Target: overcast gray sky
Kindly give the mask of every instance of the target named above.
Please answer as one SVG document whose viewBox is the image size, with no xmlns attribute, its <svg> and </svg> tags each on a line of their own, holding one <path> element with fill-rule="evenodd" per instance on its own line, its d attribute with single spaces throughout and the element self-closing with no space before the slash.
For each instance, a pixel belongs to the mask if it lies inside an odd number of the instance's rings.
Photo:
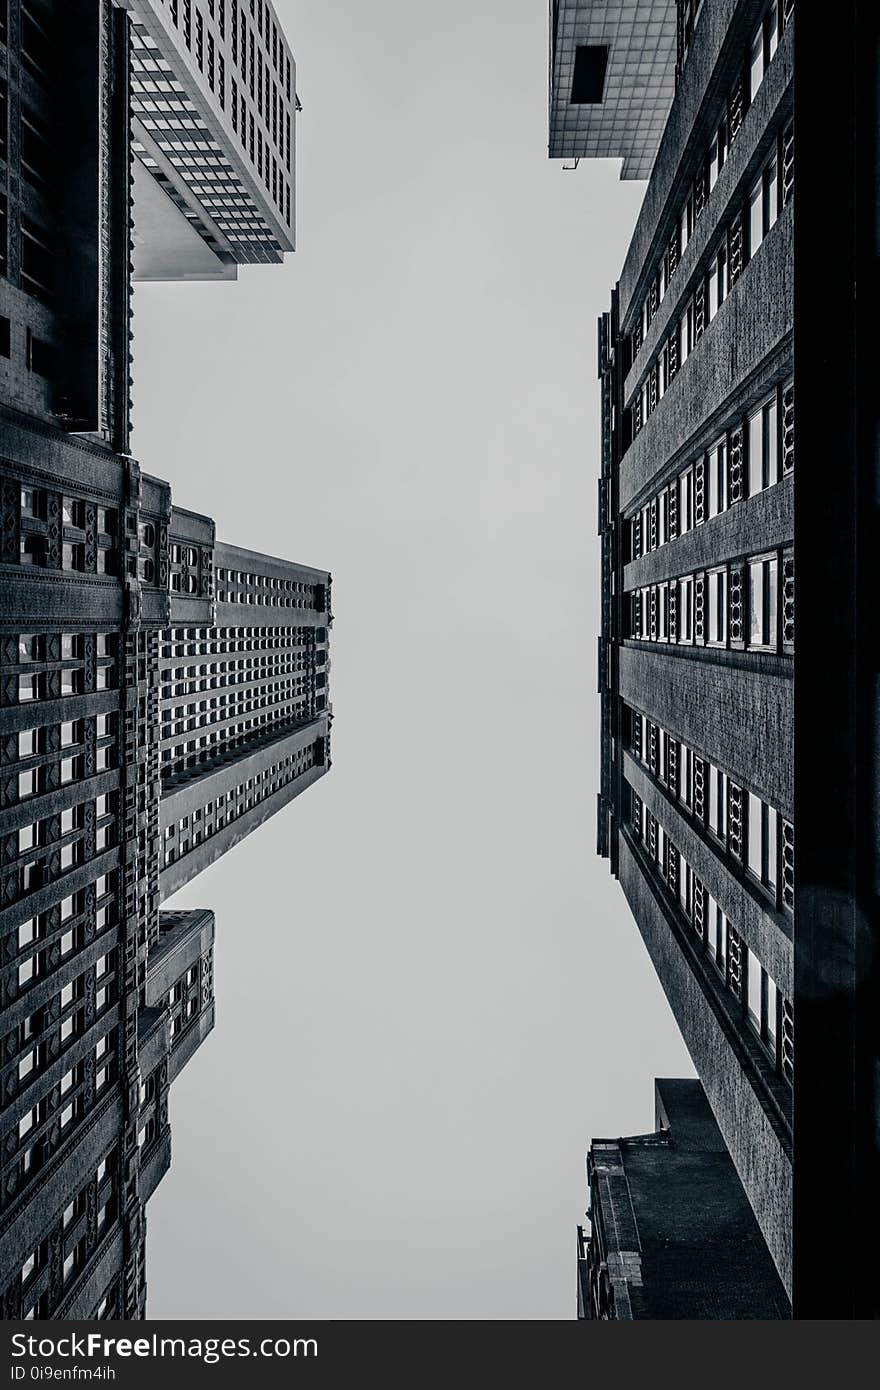
<svg viewBox="0 0 880 1390">
<path fill-rule="evenodd" d="M 570 1318 L 575 1312 L 575 1226 L 585 1208 L 584 1155 L 589 1135 L 643 1132 L 653 1126 L 652 1077 L 691 1073 L 686 1054 L 621 892 L 595 854 L 598 393 L 594 326 L 619 272 L 644 185 L 619 182 L 616 162 L 584 163 L 573 173 L 546 159 L 547 7 L 543 0 L 276 0 L 298 62 L 298 250 L 282 268 L 245 268 L 237 284 L 140 286 L 135 294 L 135 452 L 146 469 L 170 480 L 177 504 L 214 515 L 221 538 L 333 571 L 333 771 L 173 900 L 216 909 L 217 1027 L 172 1090 L 173 1164 L 148 1209 L 148 1311 L 151 1317 Z"/>
</svg>

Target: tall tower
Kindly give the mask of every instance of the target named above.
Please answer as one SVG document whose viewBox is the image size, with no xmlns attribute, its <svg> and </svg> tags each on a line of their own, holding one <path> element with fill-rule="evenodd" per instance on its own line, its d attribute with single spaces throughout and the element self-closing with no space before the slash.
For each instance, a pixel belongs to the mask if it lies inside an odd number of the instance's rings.
<svg viewBox="0 0 880 1390">
<path fill-rule="evenodd" d="M 602 420 L 599 520 L 602 554 L 600 665 L 601 735 L 598 848 L 621 883 L 796 1316 L 876 1316 L 877 1112 L 877 779 L 872 570 L 876 521 L 877 410 L 864 373 L 871 312 L 864 288 L 876 276 L 876 7 L 854 5 L 834 30 L 840 61 L 828 64 L 826 31 L 817 7 L 781 0 L 640 0 L 633 6 L 561 0 L 551 5 L 550 123 L 552 155 L 622 157 L 624 177 L 651 175 L 621 276 L 598 330 Z M 815 1237 L 815 1193 L 831 1170 L 847 1194 L 836 1208 L 837 1274 L 830 1288 Z M 822 228 L 830 206 L 846 207 L 850 232 L 831 256 Z M 834 149 L 832 172 L 819 150 Z"/>
<path fill-rule="evenodd" d="M 214 1024 L 212 912 L 162 912 L 163 899 L 329 768 L 328 631 L 331 623 L 329 574 L 217 543 L 213 521 L 172 507 L 170 485 L 143 472 L 128 451 L 132 28 L 128 13 L 108 0 L 0 0 L 1 99 L 6 180 L 0 200 L 0 1096 L 0 1296 L 4 1318 L 139 1318 L 145 1311 L 145 1204 L 170 1163 L 169 1085 Z"/>
<path fill-rule="evenodd" d="M 295 119 L 297 107 L 295 62 L 269 0 L 116 0 L 131 14 L 131 96 L 133 125 L 135 233 L 135 279 L 235 279 L 238 265 L 279 262 L 295 245 Z"/>
</svg>

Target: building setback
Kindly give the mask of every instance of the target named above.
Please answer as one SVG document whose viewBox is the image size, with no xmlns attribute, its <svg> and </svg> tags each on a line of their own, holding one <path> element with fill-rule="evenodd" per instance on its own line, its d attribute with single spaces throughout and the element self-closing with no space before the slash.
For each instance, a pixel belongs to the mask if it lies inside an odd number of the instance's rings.
<svg viewBox="0 0 880 1390">
<path fill-rule="evenodd" d="M 639 1318 L 684 1319 L 780 1319 L 789 1317 L 788 1299 L 699 1081 L 658 1079 L 655 1084 L 656 1132 L 647 1135 L 616 1139 L 593 1139 L 587 1159 L 590 1230 L 578 1229 L 578 1317 L 583 1319 L 628 1320 Z"/>
<path fill-rule="evenodd" d="M 162 911 L 164 899 L 330 768 L 330 574 L 219 543 L 211 519 L 173 507 L 169 484 L 142 472 L 129 446 L 130 124 L 131 18 L 109 0 L 0 0 L 4 178 L 0 204 L 0 1140 L 0 1309 L 5 1319 L 140 1318 L 145 1312 L 145 1204 L 170 1163 L 169 1086 L 214 1023 L 212 911 Z"/>
<path fill-rule="evenodd" d="M 551 5 L 551 155 L 622 157 L 624 176 L 651 173 L 620 279 L 599 328 L 602 425 L 599 503 L 602 573 L 599 673 L 602 736 L 597 846 L 623 887 L 795 1316 L 853 1317 L 877 1314 L 878 1109 L 871 1077 L 877 1066 L 876 646 L 865 600 L 874 588 L 869 556 L 876 551 L 876 396 L 867 377 L 869 296 L 854 291 L 876 277 L 876 6 L 854 5 L 834 27 L 834 60 L 820 8 L 782 0 L 677 0 L 672 46 L 667 1 L 561 0 Z M 824 1276 L 815 1228 L 817 1192 L 834 1172 L 836 1278 Z M 830 252 L 826 224 L 830 208 L 847 209 L 846 246 Z M 664 52 L 675 89 L 658 130 L 665 89 L 656 69 Z M 795 572 L 800 619 L 795 642 Z"/>
</svg>

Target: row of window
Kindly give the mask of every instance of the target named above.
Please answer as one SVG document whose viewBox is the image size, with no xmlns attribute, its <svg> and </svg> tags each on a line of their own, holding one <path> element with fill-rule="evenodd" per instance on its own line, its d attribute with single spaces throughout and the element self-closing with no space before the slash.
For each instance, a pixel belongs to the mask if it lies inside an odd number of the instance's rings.
<svg viewBox="0 0 880 1390">
<path fill-rule="evenodd" d="M 236 626 L 203 628 L 176 628 L 165 630 L 162 635 L 163 646 L 161 655 L 164 660 L 189 656 L 203 656 L 277 650 L 306 642 L 310 634 L 314 634 L 314 642 L 319 646 L 327 641 L 327 628 Z"/>
<path fill-rule="evenodd" d="M 223 685 L 241 687 L 230 694 L 218 694 L 207 700 L 191 700 L 181 704 L 167 705 L 162 711 L 163 726 L 186 721 L 190 729 L 228 722 L 232 718 L 282 704 L 296 703 L 312 689 L 325 686 L 325 672 L 313 672 L 302 662 L 296 666 L 304 673 L 295 678 L 271 678 L 267 673 L 230 675 L 197 682 L 193 681 L 163 688 L 163 694 L 176 698 Z M 163 737 L 168 735 L 163 727 Z"/>
<path fill-rule="evenodd" d="M 326 586 L 281 578 L 264 574 L 232 570 L 220 567 L 216 570 L 217 598 L 230 603 L 249 604 L 323 611 L 326 603 Z"/>
<path fill-rule="evenodd" d="M 793 0 L 771 0 L 755 30 L 746 56 L 748 69 L 747 82 L 741 72 L 725 99 L 721 116 L 675 222 L 675 228 L 640 309 L 636 325 L 630 337 L 630 361 L 634 362 L 652 320 L 658 310 L 719 174 L 727 158 L 730 146 L 740 129 L 746 108 L 754 99 L 794 8 Z M 695 17 L 695 10 L 691 1 L 691 26 Z"/>
<path fill-rule="evenodd" d="M 625 636 L 642 641 L 689 646 L 708 646 L 791 653 L 794 645 L 794 566 L 793 549 L 767 553 L 637 589 L 627 595 Z"/>
<path fill-rule="evenodd" d="M 115 509 L 88 503 L 84 500 L 63 494 L 59 495 L 37 487 L 22 486 L 20 490 L 20 513 L 19 564 L 46 567 L 60 567 L 67 570 L 111 574 L 117 573 L 116 533 L 119 515 Z"/>
<path fill-rule="evenodd" d="M 695 283 L 694 290 L 651 363 L 629 410 L 630 437 L 634 439 L 657 408 L 673 379 L 683 366 L 745 267 L 777 220 L 781 207 L 787 205 L 793 193 L 793 127 L 788 127 L 752 184 L 744 207 L 739 207 L 721 233 L 719 240 Z M 780 165 L 784 168 L 781 190 L 779 173 Z"/>
<path fill-rule="evenodd" d="M 49 725 L 20 730 L 17 737 L 17 748 L 19 760 L 41 757 L 53 756 L 58 750 L 49 749 Z M 89 736 L 85 719 L 63 721 L 60 725 L 59 746 L 61 751 L 84 744 Z M 107 713 L 94 716 L 94 737 L 97 745 L 103 740 L 115 738 L 117 726 L 115 713 Z"/>
<path fill-rule="evenodd" d="M 631 753 L 698 827 L 710 837 L 714 847 L 735 867 L 745 871 L 752 885 L 760 888 L 775 910 L 781 907 L 792 913 L 794 905 L 794 833 L 792 823 L 761 798 L 734 782 L 727 773 L 659 725 L 629 706 L 624 706 L 624 725 Z"/>
<path fill-rule="evenodd" d="M 268 767 L 204 806 L 185 816 L 176 823 L 166 827 L 164 834 L 164 865 L 169 865 L 240 817 L 248 813 L 252 808 L 304 774 L 319 758 L 318 744 L 323 744 L 323 739 L 312 744 Z M 323 747 L 319 755 L 323 759 Z"/>
<path fill-rule="evenodd" d="M 735 999 L 743 1018 L 763 1045 L 775 1073 L 791 1083 L 793 1078 L 794 1051 L 794 1023 L 792 1006 L 756 954 L 745 942 L 661 825 L 630 787 L 630 823 L 658 878 L 718 972 L 722 985 Z"/>
<path fill-rule="evenodd" d="M 783 383 L 714 441 L 711 447 L 692 461 L 667 485 L 657 493 L 626 523 L 625 561 L 636 559 L 670 542 L 747 497 L 754 496 L 794 472 L 794 386 L 791 380 Z"/>
<path fill-rule="evenodd" d="M 164 781 L 178 780 L 198 769 L 204 771 L 211 765 L 237 751 L 243 751 L 259 739 L 294 728 L 325 708 L 325 701 L 323 695 L 312 701 L 306 698 L 295 704 L 286 703 L 270 710 L 181 742 L 176 741 L 162 748 L 162 773 Z M 176 730 L 173 739 L 180 739 L 180 733 Z"/>
</svg>

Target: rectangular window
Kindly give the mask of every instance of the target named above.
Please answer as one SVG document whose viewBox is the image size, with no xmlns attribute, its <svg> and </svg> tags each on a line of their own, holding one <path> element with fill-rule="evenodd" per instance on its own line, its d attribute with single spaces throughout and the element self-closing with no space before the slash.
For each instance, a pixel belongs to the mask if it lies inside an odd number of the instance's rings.
<svg viewBox="0 0 880 1390">
<path fill-rule="evenodd" d="M 775 557 L 751 561 L 749 566 L 750 646 L 775 649 L 778 607 L 778 562 Z"/>
<path fill-rule="evenodd" d="M 777 812 L 770 807 L 766 807 L 764 827 L 765 835 L 765 851 L 764 880 L 768 887 L 775 889 L 777 882 L 777 854 L 778 850 L 777 831 Z"/>
<path fill-rule="evenodd" d="M 717 260 L 713 260 L 710 265 L 707 280 L 707 285 L 708 317 L 710 321 L 714 318 L 717 312 L 719 303 L 718 280 L 718 271 Z"/>
<path fill-rule="evenodd" d="M 685 744 L 680 745 L 678 762 L 679 768 L 679 779 L 678 794 L 681 801 L 687 806 L 691 806 L 692 752 Z"/>
<path fill-rule="evenodd" d="M 765 1028 L 767 1040 L 774 1053 L 778 1029 L 777 1021 L 778 1005 L 778 992 L 775 982 L 765 971 L 764 976 L 766 984 L 766 995 Z"/>
<path fill-rule="evenodd" d="M 778 419 L 776 395 L 764 406 L 764 474 L 766 481 L 766 486 L 771 486 L 777 482 L 779 477 L 778 456 Z"/>
<path fill-rule="evenodd" d="M 749 96 L 750 102 L 754 100 L 763 79 L 765 68 L 765 55 L 764 24 L 763 19 L 752 40 L 750 59 L 749 82 Z"/>
<path fill-rule="evenodd" d="M 708 577 L 709 643 L 721 645 L 725 644 L 727 637 L 727 570 L 718 570 L 709 573 Z"/>
<path fill-rule="evenodd" d="M 710 450 L 707 459 L 709 490 L 709 517 L 715 516 L 726 508 L 727 496 L 727 471 L 726 442 L 723 438 Z"/>
<path fill-rule="evenodd" d="M 748 459 L 749 481 L 749 495 L 753 496 L 762 490 L 764 485 L 764 418 L 762 409 L 750 414 L 748 422 Z"/>
<path fill-rule="evenodd" d="M 751 949 L 747 947 L 747 1013 L 750 1022 L 757 1031 L 761 1033 L 762 1015 L 761 999 L 762 993 L 762 968 L 759 960 Z"/>
<path fill-rule="evenodd" d="M 763 178 L 759 178 L 753 186 L 749 195 L 749 257 L 754 256 L 763 239 L 764 221 L 764 187 Z"/>
<path fill-rule="evenodd" d="M 751 873 L 760 880 L 763 880 L 764 826 L 762 801 L 752 793 L 748 793 L 748 866 Z"/>
<path fill-rule="evenodd" d="M 692 510 L 693 470 L 687 469 L 679 476 L 678 520 L 679 534 L 683 534 L 693 527 Z"/>
<path fill-rule="evenodd" d="M 779 194 L 777 161 L 775 155 L 769 162 L 764 173 L 764 235 L 771 229 L 777 219 L 779 211 Z"/>
<path fill-rule="evenodd" d="M 693 610 L 693 583 L 692 578 L 688 577 L 679 581 L 678 612 L 678 641 L 683 644 L 692 642 L 693 628 L 692 620 Z"/>
<path fill-rule="evenodd" d="M 727 775 L 719 769 L 709 765 L 709 821 L 710 827 L 717 836 L 723 840 L 726 836 L 727 782 Z"/>
</svg>

